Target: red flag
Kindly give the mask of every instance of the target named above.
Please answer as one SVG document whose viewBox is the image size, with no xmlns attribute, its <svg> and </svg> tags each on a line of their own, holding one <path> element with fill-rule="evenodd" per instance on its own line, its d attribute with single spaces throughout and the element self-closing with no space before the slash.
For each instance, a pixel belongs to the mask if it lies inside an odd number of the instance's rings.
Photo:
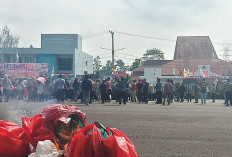
<svg viewBox="0 0 232 157">
<path fill-rule="evenodd" d="M 192 70 L 192 75 L 194 79 L 195 77 L 195 72 L 196 71 Z"/>
<path fill-rule="evenodd" d="M 156 69 L 154 67 L 154 79 L 156 82 L 157 78 L 156 73 Z"/>
<path fill-rule="evenodd" d="M 184 76 L 180 68 L 179 69 L 179 74 L 181 77 L 185 77 Z"/>
</svg>

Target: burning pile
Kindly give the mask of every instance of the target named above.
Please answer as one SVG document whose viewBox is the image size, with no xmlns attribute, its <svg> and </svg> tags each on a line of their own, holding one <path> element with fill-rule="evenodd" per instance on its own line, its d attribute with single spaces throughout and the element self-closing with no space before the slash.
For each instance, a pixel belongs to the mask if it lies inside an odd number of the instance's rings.
<svg viewBox="0 0 232 157">
<path fill-rule="evenodd" d="M 57 105 L 45 107 L 40 113 L 31 118 L 26 117 L 22 117 L 23 128 L 11 122 L 0 121 L 0 140 L 3 146 L 0 149 L 0 155 L 3 155 L 7 157 L 25 157 L 29 155 L 29 157 L 45 156 L 48 157 L 61 157 L 59 156 L 73 157 L 137 157 L 137 154 L 133 144 L 122 131 L 116 129 L 103 126 L 101 123 L 96 122 L 87 126 L 86 125 L 86 115 L 73 105 L 63 105 L 59 104 Z M 28 148 L 30 144 L 31 149 Z"/>
<path fill-rule="evenodd" d="M 30 151 L 29 144 L 29 142 L 23 128 L 12 122 L 6 121 L 0 121 L 0 144 L 1 142 L 0 151 L 0 156 L 3 157 L 24 157 L 28 155 Z"/>
<path fill-rule="evenodd" d="M 65 145 L 71 140 L 71 138 L 75 132 L 79 130 L 77 129 L 83 128 L 86 124 L 86 115 L 79 110 L 80 109 L 72 105 L 62 105 L 58 104 L 60 105 L 49 106 L 44 108 L 41 112 L 41 113 L 31 118 L 26 117 L 22 117 L 22 119 L 23 127 L 28 138 L 33 147 L 36 148 L 38 141 L 50 140 L 56 145 L 58 150 L 63 150 Z"/>
</svg>

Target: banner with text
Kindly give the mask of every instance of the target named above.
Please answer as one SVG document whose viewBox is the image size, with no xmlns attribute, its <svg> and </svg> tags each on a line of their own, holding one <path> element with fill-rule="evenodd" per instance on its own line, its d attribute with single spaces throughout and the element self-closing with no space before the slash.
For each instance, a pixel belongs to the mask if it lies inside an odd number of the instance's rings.
<svg viewBox="0 0 232 157">
<path fill-rule="evenodd" d="M 47 75 L 48 71 L 48 63 L 6 63 L 2 64 L 3 71 L 9 76 L 16 77 L 38 77 L 42 75 Z"/>
</svg>

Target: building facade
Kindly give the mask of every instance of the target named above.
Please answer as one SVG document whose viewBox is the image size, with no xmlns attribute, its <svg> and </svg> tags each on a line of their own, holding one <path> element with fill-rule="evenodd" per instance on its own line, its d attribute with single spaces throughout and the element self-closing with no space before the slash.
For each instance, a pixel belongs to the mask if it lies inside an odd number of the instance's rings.
<svg viewBox="0 0 232 157">
<path fill-rule="evenodd" d="M 2 63 L 17 63 L 15 62 L 22 63 L 49 63 L 49 73 L 51 73 L 54 66 L 54 72 L 56 75 L 60 74 L 75 75 L 73 76 L 88 74 L 93 74 L 93 57 L 90 55 L 82 51 L 82 39 L 80 35 L 76 34 L 41 34 L 41 48 L 5 48 L 1 50 L 1 59 Z"/>
<path fill-rule="evenodd" d="M 138 79 L 140 76 L 144 76 L 144 68 L 161 68 L 161 78 L 171 78 L 173 79 L 178 78 L 183 78 L 182 74 L 186 71 L 188 71 L 188 73 L 192 73 L 193 77 L 199 78 L 203 77 L 204 71 L 207 72 L 207 78 L 212 78 L 218 76 L 231 76 L 232 67 L 232 63 L 219 59 L 214 48 L 209 36 L 178 36 L 177 38 L 174 56 L 173 60 L 157 60 L 145 61 L 144 65 L 139 67 L 133 71 L 133 77 Z"/>
</svg>

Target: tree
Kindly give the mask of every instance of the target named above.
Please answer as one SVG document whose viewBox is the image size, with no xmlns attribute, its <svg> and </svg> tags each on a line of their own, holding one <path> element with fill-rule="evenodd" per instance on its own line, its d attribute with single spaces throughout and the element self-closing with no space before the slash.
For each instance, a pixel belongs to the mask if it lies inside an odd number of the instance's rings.
<svg viewBox="0 0 232 157">
<path fill-rule="evenodd" d="M 141 64 L 142 66 L 142 62 L 143 63 L 141 58 L 138 59 L 137 57 L 130 67 L 129 70 L 132 71 L 139 67 Z"/>
<path fill-rule="evenodd" d="M 98 55 L 95 59 L 94 57 L 94 71 L 97 73 L 95 74 L 100 74 L 101 68 L 102 68 L 101 61 L 99 56 Z"/>
<path fill-rule="evenodd" d="M 127 71 L 128 70 L 126 65 L 125 67 L 125 64 L 120 58 L 119 60 L 116 60 L 115 64 L 116 63 L 115 67 L 116 73 L 122 73 Z"/>
<path fill-rule="evenodd" d="M 164 59 L 164 54 L 161 50 L 154 48 L 152 49 L 150 49 L 146 50 L 146 53 L 144 53 L 142 59 L 144 60 L 142 61 L 153 60 L 164 60 L 165 58 Z"/>
<path fill-rule="evenodd" d="M 101 76 L 106 77 L 107 76 L 111 76 L 112 74 L 112 62 L 109 60 L 107 60 L 106 65 L 102 67 L 101 72 Z"/>
<path fill-rule="evenodd" d="M 17 36 L 13 36 L 10 31 L 10 27 L 9 29 L 7 25 L 5 25 L 0 31 L 0 48 L 14 48 L 18 46 L 19 41 L 19 37 Z"/>
</svg>

